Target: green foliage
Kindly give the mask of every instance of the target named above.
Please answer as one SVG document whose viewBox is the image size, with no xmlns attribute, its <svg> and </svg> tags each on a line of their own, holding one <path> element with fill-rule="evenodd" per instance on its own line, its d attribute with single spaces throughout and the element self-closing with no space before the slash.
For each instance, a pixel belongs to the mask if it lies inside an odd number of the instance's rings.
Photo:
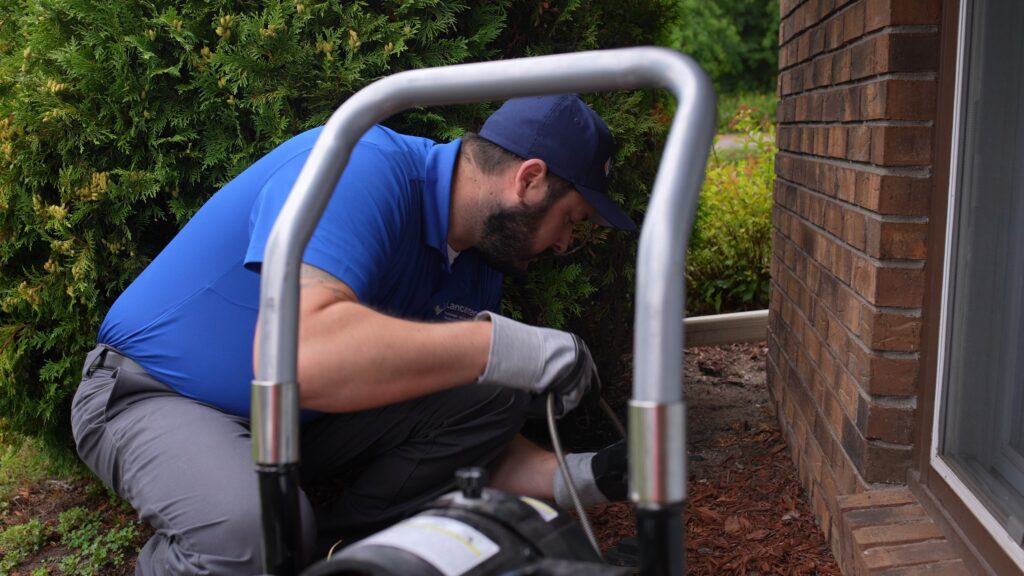
<svg viewBox="0 0 1024 576">
<path fill-rule="evenodd" d="M 773 124 L 760 124 L 754 121 L 750 111 L 741 111 L 734 125 L 745 135 L 741 156 L 737 159 L 712 158 L 708 168 L 688 252 L 686 273 L 687 289 L 687 315 L 692 316 L 728 311 L 767 309 L 770 279 L 772 190 L 774 177 L 775 138 Z"/>
<path fill-rule="evenodd" d="M 111 569 L 124 565 L 128 557 L 134 555 L 138 547 L 139 532 L 135 524 L 127 524 L 108 529 L 103 524 L 100 513 L 80 507 L 75 507 L 62 512 L 59 517 L 57 529 L 62 544 L 71 549 L 71 553 L 65 556 L 60 562 L 60 568 L 64 574 L 79 576 L 92 576 L 108 573 Z"/>
<path fill-rule="evenodd" d="M 46 479 L 66 479 L 76 477 L 84 470 L 76 457 L 68 449 L 49 445 L 31 437 L 26 437 L 6 431 L 0 420 L 0 513 L 4 512 L 15 491 L 19 487 L 37 484 Z"/>
<path fill-rule="evenodd" d="M 775 124 L 778 97 L 774 92 L 768 93 L 753 93 L 745 92 L 736 94 L 720 95 L 718 99 L 718 119 L 717 132 L 722 133 L 734 132 L 737 128 L 734 124 L 741 111 L 749 111 L 752 120 L 759 124 Z"/>
<path fill-rule="evenodd" d="M 0 411 L 13 429 L 67 441 L 68 408 L 84 356 L 109 305 L 214 191 L 271 148 L 304 129 L 322 123 L 344 99 L 376 78 L 402 70 L 472 61 L 657 42 L 675 16 L 675 1 L 481 0 L 383 0 L 379 2 L 325 2 L 318 0 L 216 1 L 0 0 L 0 270 Z M 583 267 L 543 267 L 525 285 L 510 288 L 512 306 L 527 317 L 572 324 L 586 310 L 583 328 L 613 324 L 628 332 L 636 236 L 614 234 L 578 260 Z M 591 100 L 619 138 L 614 190 L 639 220 L 666 129 L 657 92 L 597 94 Z M 445 140 L 479 126 L 496 103 L 412 111 L 388 121 L 395 129 Z"/>
<path fill-rule="evenodd" d="M 49 533 L 48 528 L 39 520 L 34 518 L 23 523 L 11 526 L 0 532 L 0 573 L 6 574 L 27 558 L 37 552 L 45 542 Z"/>
<path fill-rule="evenodd" d="M 680 23 L 671 36 L 671 45 L 694 57 L 711 77 L 720 93 L 774 91 L 777 73 L 778 52 L 779 0 L 718 0 L 711 2 L 704 0 L 679 0 L 681 14 Z"/>
</svg>

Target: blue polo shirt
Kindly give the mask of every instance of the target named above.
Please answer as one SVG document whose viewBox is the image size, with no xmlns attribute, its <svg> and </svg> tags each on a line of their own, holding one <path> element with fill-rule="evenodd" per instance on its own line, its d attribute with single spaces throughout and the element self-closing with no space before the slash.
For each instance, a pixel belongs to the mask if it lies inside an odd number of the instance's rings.
<svg viewBox="0 0 1024 576">
<path fill-rule="evenodd" d="M 182 394 L 240 416 L 249 416 L 253 340 L 258 310 L 260 266 L 269 232 L 321 129 L 317 128 L 296 136 L 266 155 L 218 191 L 114 303 L 100 329 L 97 342 L 113 346 L 145 368 L 150 374 Z M 304 253 L 304 260 L 347 283 L 363 303 L 386 314 L 431 322 L 468 318 L 483 310 L 497 310 L 501 296 L 502 275 L 482 262 L 474 251 L 464 252 L 451 264 L 447 246 L 451 183 L 460 141 L 441 144 L 375 126 L 360 141 Z"/>
</svg>

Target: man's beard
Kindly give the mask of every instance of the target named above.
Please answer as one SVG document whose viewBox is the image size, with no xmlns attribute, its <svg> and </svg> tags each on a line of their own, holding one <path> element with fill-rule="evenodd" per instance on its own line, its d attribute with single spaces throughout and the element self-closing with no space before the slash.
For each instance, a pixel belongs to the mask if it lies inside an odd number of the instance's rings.
<svg viewBox="0 0 1024 576">
<path fill-rule="evenodd" d="M 521 275 L 525 273 L 529 261 L 541 255 L 534 252 L 532 246 L 539 226 L 550 206 L 547 201 L 540 205 L 534 206 L 523 205 L 512 208 L 501 208 L 486 217 L 481 240 L 475 248 L 483 261 L 504 274 Z"/>
</svg>

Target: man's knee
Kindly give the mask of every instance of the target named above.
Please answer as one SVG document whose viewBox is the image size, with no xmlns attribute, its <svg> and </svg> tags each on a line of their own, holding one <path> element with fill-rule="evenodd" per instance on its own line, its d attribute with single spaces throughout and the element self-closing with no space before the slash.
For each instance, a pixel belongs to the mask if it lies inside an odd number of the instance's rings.
<svg viewBox="0 0 1024 576">
<path fill-rule="evenodd" d="M 234 574 L 243 575 L 260 573 L 262 569 L 260 520 L 258 510 L 254 514 L 242 509 L 227 516 L 215 526 L 207 526 L 200 530 L 181 532 L 164 529 L 158 530 L 140 552 L 137 563 L 136 575 L 157 575 Z"/>
<path fill-rule="evenodd" d="M 521 429 L 526 419 L 527 409 L 530 404 L 531 395 L 523 391 L 500 386 L 477 385 L 465 387 L 459 391 L 467 392 L 465 415 L 470 418 L 476 418 L 489 427 L 508 431 L 513 434 Z"/>
</svg>

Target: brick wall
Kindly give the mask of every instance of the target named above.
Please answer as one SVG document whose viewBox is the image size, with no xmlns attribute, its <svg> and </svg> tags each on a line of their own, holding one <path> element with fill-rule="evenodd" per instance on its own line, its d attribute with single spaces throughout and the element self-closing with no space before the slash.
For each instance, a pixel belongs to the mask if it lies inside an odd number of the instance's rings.
<svg viewBox="0 0 1024 576">
<path fill-rule="evenodd" d="M 781 0 L 777 176 L 775 188 L 771 305 L 768 370 L 772 394 L 802 480 L 823 529 L 836 547 L 840 495 L 858 493 L 883 484 L 904 484 L 911 459 L 917 403 L 922 299 L 924 294 L 928 203 L 933 192 L 931 161 L 937 86 L 940 0 Z"/>
</svg>

